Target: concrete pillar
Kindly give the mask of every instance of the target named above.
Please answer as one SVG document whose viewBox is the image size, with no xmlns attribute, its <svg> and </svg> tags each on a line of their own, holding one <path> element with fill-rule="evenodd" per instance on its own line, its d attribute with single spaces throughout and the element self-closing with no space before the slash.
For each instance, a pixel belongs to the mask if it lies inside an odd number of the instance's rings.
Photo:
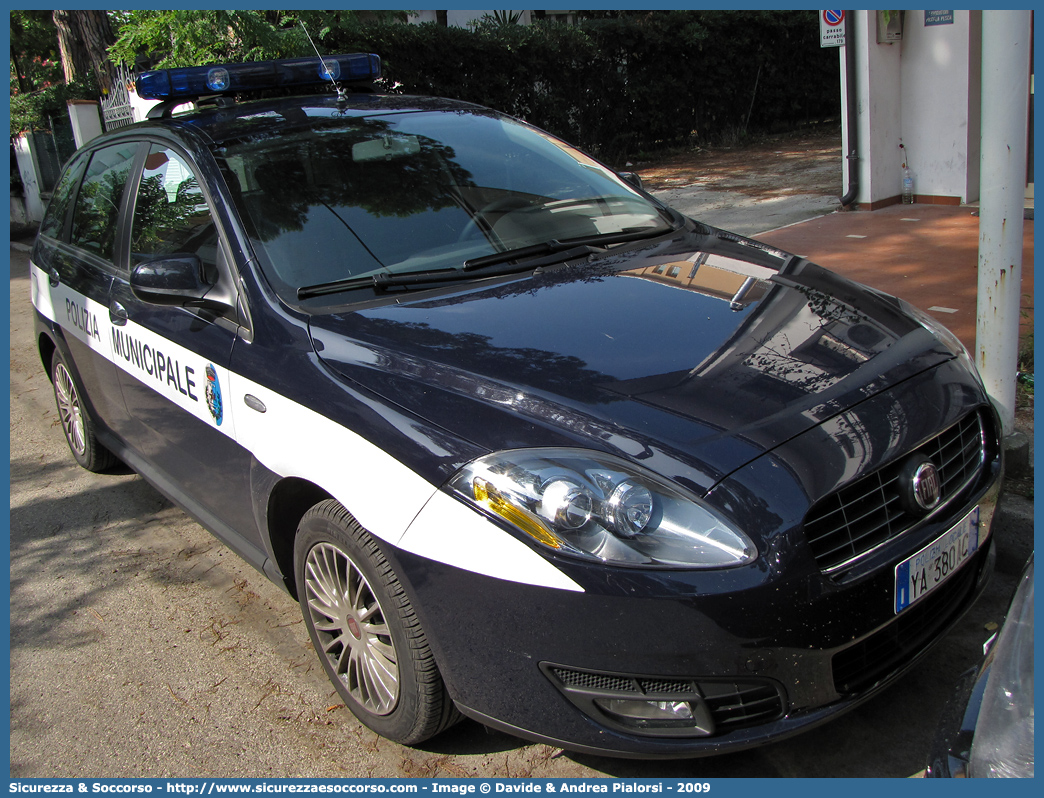
<svg viewBox="0 0 1044 798">
<path fill-rule="evenodd" d="M 846 43 L 838 48 L 841 92 L 842 146 L 842 168 L 841 195 L 846 195 L 851 185 L 851 177 L 850 170 L 857 168 L 858 158 L 858 150 L 852 145 L 857 139 L 853 136 L 859 131 L 850 131 L 848 105 L 850 92 L 855 92 L 855 85 L 849 86 L 848 59 L 849 49 L 855 50 L 854 39 L 854 11 L 846 11 L 846 15 L 851 18 L 846 19 Z"/>
<path fill-rule="evenodd" d="M 1031 24 L 1030 10 L 1011 11 L 984 11 L 982 18 L 982 98 L 980 216 L 976 350 L 976 362 L 987 389 L 1000 414 L 1005 436 L 1013 433 L 1022 272 L 1023 222 L 1026 176 Z"/>
<path fill-rule="evenodd" d="M 99 103 L 95 101 L 78 99 L 68 101 L 67 105 L 75 143 L 78 148 L 103 132 Z"/>
<path fill-rule="evenodd" d="M 41 195 L 37 162 L 30 137 L 23 132 L 14 139 L 14 145 L 20 178 L 22 182 L 27 220 L 31 225 L 42 221 L 45 208 Z"/>
</svg>

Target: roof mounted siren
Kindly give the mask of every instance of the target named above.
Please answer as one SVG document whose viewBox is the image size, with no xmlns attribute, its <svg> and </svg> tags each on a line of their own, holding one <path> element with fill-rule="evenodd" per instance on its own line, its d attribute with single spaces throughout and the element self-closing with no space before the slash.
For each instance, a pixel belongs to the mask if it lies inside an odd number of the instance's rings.
<svg viewBox="0 0 1044 798">
<path fill-rule="evenodd" d="M 369 52 L 300 58 L 154 70 L 141 73 L 136 80 L 136 90 L 140 97 L 164 101 L 149 112 L 148 118 L 156 118 L 168 115 L 175 106 L 194 101 L 203 96 L 224 95 L 333 82 L 340 98 L 345 92 L 337 83 L 369 82 L 381 77 L 381 58 Z"/>
</svg>

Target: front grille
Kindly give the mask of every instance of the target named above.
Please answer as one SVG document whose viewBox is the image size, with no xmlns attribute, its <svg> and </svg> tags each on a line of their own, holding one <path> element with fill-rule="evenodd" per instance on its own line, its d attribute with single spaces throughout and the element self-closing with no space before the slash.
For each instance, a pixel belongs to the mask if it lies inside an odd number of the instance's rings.
<svg viewBox="0 0 1044 798">
<path fill-rule="evenodd" d="M 916 656 L 936 639 L 941 631 L 963 613 L 975 588 L 979 570 L 972 562 L 966 567 L 939 586 L 921 601 L 904 611 L 889 625 L 862 641 L 840 652 L 832 658 L 832 666 L 835 688 L 840 694 L 857 693 L 870 686 Z"/>
<path fill-rule="evenodd" d="M 805 521 L 805 533 L 819 567 L 827 571 L 855 559 L 911 528 L 921 518 L 905 510 L 901 503 L 899 475 L 908 457 L 904 456 L 846 486 L 817 503 L 810 511 Z M 913 451 L 935 463 L 941 479 L 942 497 L 940 506 L 948 502 L 974 477 L 984 463 L 983 422 L 978 412 L 974 412 Z"/>
<path fill-rule="evenodd" d="M 782 714 L 782 700 L 777 690 L 767 684 L 739 683 L 700 683 L 700 688 L 711 711 L 719 732 L 751 725 L 774 719 Z"/>
<path fill-rule="evenodd" d="M 692 679 L 659 679 L 583 671 L 557 666 L 546 666 L 545 671 L 564 688 L 567 696 L 580 706 L 587 706 L 587 699 L 617 695 L 641 699 L 669 701 L 691 699 L 696 696 L 702 697 L 709 710 L 718 734 L 734 729 L 770 721 L 782 716 L 784 708 L 782 695 L 774 685 L 766 682 L 738 682 Z"/>
</svg>

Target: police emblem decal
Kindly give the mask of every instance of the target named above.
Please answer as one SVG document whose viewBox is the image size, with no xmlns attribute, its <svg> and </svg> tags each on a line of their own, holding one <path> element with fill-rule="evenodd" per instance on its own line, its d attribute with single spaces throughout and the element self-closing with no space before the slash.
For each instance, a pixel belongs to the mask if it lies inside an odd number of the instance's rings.
<svg viewBox="0 0 1044 798">
<path fill-rule="evenodd" d="M 223 418 L 222 401 L 220 385 L 214 366 L 208 363 L 205 370 L 207 382 L 206 383 L 205 394 L 207 405 L 217 425 L 220 426 Z"/>
</svg>

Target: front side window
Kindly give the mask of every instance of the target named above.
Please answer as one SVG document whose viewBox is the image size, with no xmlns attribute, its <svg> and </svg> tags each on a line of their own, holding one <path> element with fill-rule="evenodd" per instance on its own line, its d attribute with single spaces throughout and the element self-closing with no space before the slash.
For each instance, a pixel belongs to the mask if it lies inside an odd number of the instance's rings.
<svg viewBox="0 0 1044 798">
<path fill-rule="evenodd" d="M 118 223 L 119 210 L 132 162 L 138 148 L 137 142 L 106 147 L 93 153 L 74 205 L 71 243 L 110 261 L 114 260 L 114 252 Z"/>
<path fill-rule="evenodd" d="M 174 151 L 161 145 L 152 145 L 146 160 L 136 199 L 131 240 L 131 267 L 144 260 L 167 255 L 196 255 L 208 272 L 216 269 L 218 236 L 216 225 L 199 183 L 188 162 Z"/>
</svg>

